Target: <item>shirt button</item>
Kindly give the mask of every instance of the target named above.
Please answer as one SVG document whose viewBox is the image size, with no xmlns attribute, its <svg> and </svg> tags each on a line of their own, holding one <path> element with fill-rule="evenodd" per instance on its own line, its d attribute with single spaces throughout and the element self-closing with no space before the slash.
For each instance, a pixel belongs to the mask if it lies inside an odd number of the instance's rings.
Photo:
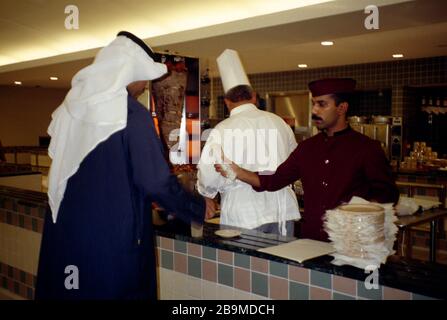
<svg viewBox="0 0 447 320">
<path fill-rule="evenodd" d="M 322 183 L 324 187 L 327 187 L 329 185 L 325 182 Z"/>
<path fill-rule="evenodd" d="M 325 160 L 324 163 L 327 164 L 329 163 L 329 160 Z"/>
</svg>

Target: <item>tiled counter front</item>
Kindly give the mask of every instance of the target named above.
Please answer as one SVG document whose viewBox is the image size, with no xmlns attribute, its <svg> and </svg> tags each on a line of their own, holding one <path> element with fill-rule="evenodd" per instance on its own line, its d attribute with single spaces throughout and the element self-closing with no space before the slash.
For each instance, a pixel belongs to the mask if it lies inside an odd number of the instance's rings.
<svg viewBox="0 0 447 320">
<path fill-rule="evenodd" d="M 366 290 L 364 282 L 301 267 L 201 245 L 157 236 L 159 265 L 160 299 L 282 299 L 314 300 L 331 299 L 342 300 L 365 299 L 396 299 L 400 300 L 427 299 L 425 296 L 401 290 L 379 285 L 378 289 Z"/>
<path fill-rule="evenodd" d="M 206 224 L 204 238 L 194 239 L 176 230 L 174 234 L 158 230 L 157 245 L 160 299 L 300 299 L 304 300 L 323 299 L 386 299 L 413 300 L 436 298 L 446 299 L 447 295 L 447 267 L 443 265 L 432 265 L 426 262 L 406 260 L 396 256 L 391 256 L 386 264 L 381 266 L 379 273 L 379 285 L 377 289 L 365 289 L 365 279 L 369 274 L 360 269 L 349 266 L 338 267 L 331 264 L 332 257 L 326 256 L 307 261 L 302 264 L 259 252 L 254 249 L 258 245 L 266 247 L 272 245 L 274 237 L 252 240 L 254 234 L 265 236 L 246 229 L 239 240 L 224 240 L 212 236 L 218 226 Z M 276 243 L 282 243 L 281 237 L 275 237 L 281 240 Z M 243 236 L 247 231 L 247 238 Z"/>
<path fill-rule="evenodd" d="M 34 287 L 37 271 L 37 267 L 46 202 L 44 194 L 38 192 L 24 191 L 24 190 L 0 186 L 0 287 L 3 293 L 10 293 L 16 297 L 18 296 L 25 299 L 32 299 L 34 295 Z"/>
</svg>

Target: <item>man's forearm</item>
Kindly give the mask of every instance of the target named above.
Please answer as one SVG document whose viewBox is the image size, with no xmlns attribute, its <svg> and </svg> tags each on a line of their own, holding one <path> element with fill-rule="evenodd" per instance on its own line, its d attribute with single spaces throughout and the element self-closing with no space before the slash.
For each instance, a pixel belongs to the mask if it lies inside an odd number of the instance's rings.
<svg viewBox="0 0 447 320">
<path fill-rule="evenodd" d="M 261 186 L 259 177 L 256 173 L 246 170 L 242 168 L 239 167 L 235 170 L 234 170 L 238 179 L 251 185 L 255 187 L 259 187 Z"/>
</svg>

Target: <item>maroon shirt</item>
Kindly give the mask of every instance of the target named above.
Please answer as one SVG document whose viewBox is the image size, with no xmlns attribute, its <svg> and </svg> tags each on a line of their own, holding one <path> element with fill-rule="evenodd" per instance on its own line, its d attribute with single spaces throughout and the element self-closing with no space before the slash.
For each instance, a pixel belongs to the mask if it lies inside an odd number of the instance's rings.
<svg viewBox="0 0 447 320">
<path fill-rule="evenodd" d="M 301 229 L 301 237 L 319 240 L 328 241 L 328 235 L 323 229 L 323 217 L 326 210 L 334 208 L 345 202 L 349 202 L 353 196 L 358 196 L 370 201 L 374 201 L 382 203 L 396 203 L 400 195 L 392 175 L 391 169 L 379 142 L 349 128 L 336 132 L 331 138 L 322 132 L 300 143 L 285 162 L 281 164 L 273 175 L 259 175 L 261 186 L 257 191 L 275 191 L 301 178 L 304 192 L 304 212 Z"/>
</svg>

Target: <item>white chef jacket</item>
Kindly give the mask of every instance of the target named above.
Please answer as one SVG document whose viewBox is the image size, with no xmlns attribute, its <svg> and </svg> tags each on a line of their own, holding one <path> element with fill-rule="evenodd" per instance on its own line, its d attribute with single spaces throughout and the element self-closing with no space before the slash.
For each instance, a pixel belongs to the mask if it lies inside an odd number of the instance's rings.
<svg viewBox="0 0 447 320">
<path fill-rule="evenodd" d="M 272 113 L 259 110 L 254 104 L 243 104 L 231 110 L 229 118 L 219 123 L 211 132 L 203 149 L 198 166 L 198 174 L 197 189 L 203 196 L 214 198 L 219 191 L 221 195 L 221 224 L 253 229 L 267 223 L 279 222 L 281 233 L 285 235 L 285 221 L 301 218 L 295 193 L 289 186 L 274 192 L 257 192 L 248 184 L 237 179 L 233 181 L 222 176 L 215 171 L 214 164 L 221 163 L 221 156 L 211 150 L 221 149 L 227 158 L 247 170 L 255 172 L 269 171 L 274 172 L 279 165 L 284 162 L 297 145 L 293 131 L 281 118 Z"/>
</svg>

